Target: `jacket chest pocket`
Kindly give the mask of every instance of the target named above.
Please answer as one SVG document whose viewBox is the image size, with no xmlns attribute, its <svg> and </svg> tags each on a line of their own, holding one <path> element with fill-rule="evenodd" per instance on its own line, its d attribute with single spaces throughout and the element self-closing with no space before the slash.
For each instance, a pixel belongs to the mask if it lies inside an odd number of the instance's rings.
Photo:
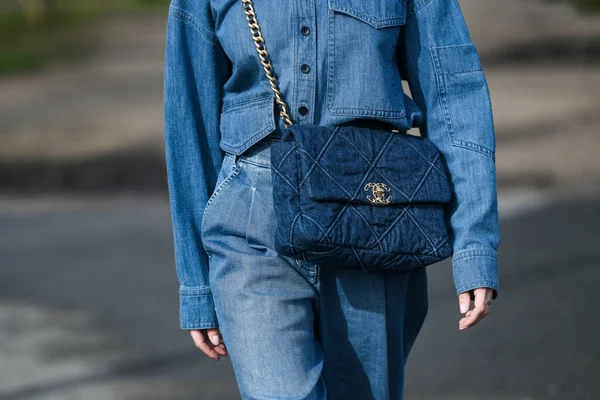
<svg viewBox="0 0 600 400">
<path fill-rule="evenodd" d="M 401 118 L 405 115 L 404 106 L 404 97 L 401 79 L 395 57 L 395 50 L 401 27 L 406 21 L 406 0 L 379 0 L 375 1 L 357 0 L 328 0 L 329 9 L 328 28 L 327 108 L 330 113 L 336 115 L 353 115 L 367 117 Z"/>
</svg>

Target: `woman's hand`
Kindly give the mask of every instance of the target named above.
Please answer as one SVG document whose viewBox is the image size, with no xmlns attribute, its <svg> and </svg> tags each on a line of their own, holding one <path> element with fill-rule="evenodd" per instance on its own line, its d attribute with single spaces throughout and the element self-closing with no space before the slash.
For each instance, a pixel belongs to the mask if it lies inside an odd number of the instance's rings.
<svg viewBox="0 0 600 400">
<path fill-rule="evenodd" d="M 219 330 L 218 328 L 206 328 L 208 329 L 192 330 L 189 331 L 196 347 L 203 351 L 208 356 L 218 361 L 221 355 L 226 357 L 227 351 Z"/>
<path fill-rule="evenodd" d="M 464 330 L 475 325 L 491 312 L 491 302 L 494 290 L 490 288 L 478 288 L 471 291 L 464 292 L 459 295 L 459 305 L 461 314 L 466 314 L 459 322 L 459 329 Z M 471 292 L 473 292 L 475 298 L 474 303 L 474 308 L 470 310 L 471 298 Z"/>
</svg>

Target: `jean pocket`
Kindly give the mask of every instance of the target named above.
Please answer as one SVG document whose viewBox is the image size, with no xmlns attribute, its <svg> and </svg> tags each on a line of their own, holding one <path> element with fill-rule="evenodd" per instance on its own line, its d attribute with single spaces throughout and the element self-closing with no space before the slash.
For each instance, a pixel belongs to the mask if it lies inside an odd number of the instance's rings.
<svg viewBox="0 0 600 400">
<path fill-rule="evenodd" d="M 201 236 L 205 230 L 205 224 L 207 216 L 215 206 L 215 203 L 219 197 L 233 180 L 241 171 L 242 167 L 239 162 L 235 164 L 233 162 L 233 155 L 228 153 L 227 153 L 223 159 L 215 187 L 204 208 L 201 224 Z"/>
<path fill-rule="evenodd" d="M 271 169 L 263 167 L 255 167 L 256 174 L 254 175 L 252 197 L 250 203 L 248 219 L 246 224 L 245 237 L 248 246 L 254 249 L 265 253 L 270 252 L 277 253 L 274 249 L 274 234 L 276 227 L 276 220 L 274 212 L 274 205 L 272 195 L 272 190 Z"/>
<path fill-rule="evenodd" d="M 361 0 L 329 0 L 327 88 L 327 109 L 333 115 L 341 115 L 363 117 L 403 118 L 405 114 L 404 105 L 404 93 L 395 55 L 396 47 L 402 25 L 406 24 L 406 2 L 402 0 L 365 1 Z"/>
</svg>

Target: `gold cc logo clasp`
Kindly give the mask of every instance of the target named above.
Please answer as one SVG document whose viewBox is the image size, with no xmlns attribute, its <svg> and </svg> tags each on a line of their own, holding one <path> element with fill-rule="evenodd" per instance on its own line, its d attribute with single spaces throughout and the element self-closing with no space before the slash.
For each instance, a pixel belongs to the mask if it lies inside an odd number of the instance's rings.
<svg viewBox="0 0 600 400">
<path fill-rule="evenodd" d="M 370 182 L 363 187 L 365 191 L 371 190 L 372 196 L 367 195 L 367 199 L 374 204 L 387 204 L 391 202 L 392 198 L 391 196 L 385 197 L 386 191 L 388 192 L 392 190 L 383 183 L 378 183 Z"/>
</svg>

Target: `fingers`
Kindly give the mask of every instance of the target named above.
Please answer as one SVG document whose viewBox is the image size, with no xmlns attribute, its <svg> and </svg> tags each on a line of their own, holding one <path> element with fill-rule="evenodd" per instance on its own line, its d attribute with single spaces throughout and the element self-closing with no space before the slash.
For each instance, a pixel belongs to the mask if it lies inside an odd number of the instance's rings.
<svg viewBox="0 0 600 400">
<path fill-rule="evenodd" d="M 463 292 L 458 296 L 460 312 L 461 314 L 465 314 L 469 309 L 470 303 L 471 303 L 470 294 L 469 292 Z"/>
<path fill-rule="evenodd" d="M 475 306 L 469 316 L 467 316 L 459 321 L 459 328 L 460 330 L 464 330 L 473 326 L 482 318 L 483 314 L 483 309 L 476 306 Z"/>
<path fill-rule="evenodd" d="M 191 330 L 190 333 L 194 342 L 195 346 L 203 352 L 208 356 L 216 360 L 219 360 L 219 356 L 217 352 L 213 349 L 212 345 L 208 342 L 205 334 L 205 330 Z"/>
<path fill-rule="evenodd" d="M 200 329 L 196 330 L 190 330 L 190 334 L 194 343 L 198 349 L 202 350 L 203 353 L 212 358 L 218 361 L 220 358 L 219 353 L 216 348 L 208 339 L 206 329 Z M 224 349 L 224 345 L 220 350 L 222 351 Z M 217 327 L 211 330 L 217 330 L 218 331 Z"/>
<path fill-rule="evenodd" d="M 459 330 L 465 330 L 475 325 L 491 312 L 491 304 L 486 304 L 486 300 L 492 300 L 493 290 L 489 288 L 479 288 L 474 290 L 474 297 L 475 295 L 474 308 L 465 312 L 465 317 L 459 321 Z M 470 299 L 470 295 L 468 291 L 459 295 L 459 303 L 461 300 L 460 296 L 465 295 Z M 464 308 L 461 302 L 461 312 Z"/>
<path fill-rule="evenodd" d="M 226 356 L 227 352 L 226 348 L 221 336 L 219 328 L 208 328 L 206 331 L 207 336 L 212 344 L 215 351 L 221 355 Z"/>
</svg>

